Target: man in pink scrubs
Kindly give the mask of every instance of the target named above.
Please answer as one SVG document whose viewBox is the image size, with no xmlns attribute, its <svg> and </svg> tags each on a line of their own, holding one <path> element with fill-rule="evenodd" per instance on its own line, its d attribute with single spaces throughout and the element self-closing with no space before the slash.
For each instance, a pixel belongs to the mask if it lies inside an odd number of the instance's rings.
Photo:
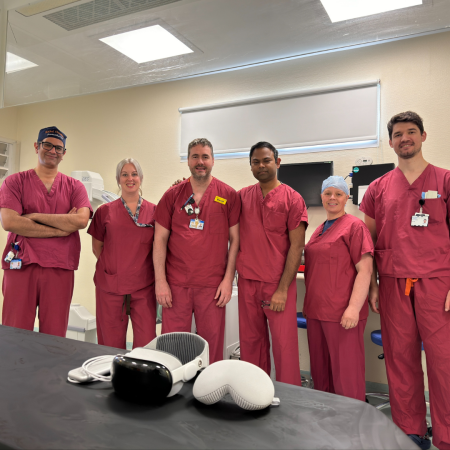
<svg viewBox="0 0 450 450">
<path fill-rule="evenodd" d="M 155 286 L 157 302 L 163 306 L 162 332 L 191 332 L 192 312 L 194 315 L 198 334 L 208 341 L 210 350 L 210 363 L 223 359 L 223 351 L 225 316 L 225 306 L 231 298 L 233 281 L 235 274 L 235 261 L 239 246 L 239 229 L 240 199 L 235 190 L 212 176 L 211 173 L 214 163 L 213 145 L 205 138 L 193 140 L 188 147 L 188 166 L 192 174 L 190 178 L 171 188 L 165 193 L 157 206 L 155 216 L 155 232 L 153 256 L 155 273 Z"/>
<path fill-rule="evenodd" d="M 388 125 L 390 145 L 398 156 L 398 167 L 370 184 L 360 208 L 365 214 L 365 220 L 374 240 L 376 265 L 369 294 L 369 301 L 373 311 L 381 314 L 382 335 L 388 380 L 393 421 L 422 448 L 430 448 L 427 432 L 423 374 L 421 363 L 421 342 L 426 353 L 433 435 L 433 444 L 440 449 L 450 449 L 450 342 L 450 229 L 449 225 L 450 209 L 450 171 L 436 167 L 425 161 L 422 152 L 422 144 L 427 137 L 422 120 L 416 113 L 409 111 L 393 116 Z M 377 269 L 379 276 L 379 289 L 376 280 Z"/>
<path fill-rule="evenodd" d="M 240 351 L 241 359 L 259 366 L 270 375 L 271 370 L 270 353 L 270 346 L 267 322 L 270 328 L 277 381 L 297 385 L 301 385 L 296 310 L 296 276 L 305 244 L 305 232 L 308 220 L 306 206 L 301 195 L 288 186 L 278 181 L 277 172 L 281 161 L 278 157 L 278 152 L 269 142 L 259 142 L 250 149 L 250 163 L 252 172 L 258 183 L 239 191 L 242 204 L 240 223 L 240 247 L 237 260 L 239 299 L 239 317 Z"/>
<path fill-rule="evenodd" d="M 39 332 L 65 337 L 67 328 L 69 311 L 74 282 L 74 272 L 78 267 L 80 251 L 80 240 L 78 230 L 85 228 L 92 213 L 91 207 L 86 190 L 82 183 L 59 172 L 58 167 L 66 151 L 65 147 L 66 135 L 53 126 L 40 130 L 37 141 L 34 145 L 38 159 L 37 168 L 7 176 L 0 189 L 0 215 L 3 228 L 9 232 L 6 247 L 3 253 L 2 266 L 4 270 L 3 285 L 3 294 L 4 298 L 2 320 L 3 325 L 33 330 L 37 306 L 39 306 Z"/>
</svg>

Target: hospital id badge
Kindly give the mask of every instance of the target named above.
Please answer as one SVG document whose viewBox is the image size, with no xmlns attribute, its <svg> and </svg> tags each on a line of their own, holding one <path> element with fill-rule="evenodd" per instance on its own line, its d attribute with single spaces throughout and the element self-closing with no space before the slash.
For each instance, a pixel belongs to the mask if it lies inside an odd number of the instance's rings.
<svg viewBox="0 0 450 450">
<path fill-rule="evenodd" d="M 417 213 L 413 215 L 411 221 L 411 226 L 426 227 L 428 226 L 429 215 L 427 214 Z"/>
<path fill-rule="evenodd" d="M 203 230 L 204 225 L 204 221 L 200 220 L 197 218 L 195 219 L 191 219 L 190 222 L 189 228 L 201 230 Z"/>
<path fill-rule="evenodd" d="M 22 265 L 22 260 L 20 259 L 12 259 L 14 260 L 10 261 L 10 269 L 21 269 Z"/>
</svg>

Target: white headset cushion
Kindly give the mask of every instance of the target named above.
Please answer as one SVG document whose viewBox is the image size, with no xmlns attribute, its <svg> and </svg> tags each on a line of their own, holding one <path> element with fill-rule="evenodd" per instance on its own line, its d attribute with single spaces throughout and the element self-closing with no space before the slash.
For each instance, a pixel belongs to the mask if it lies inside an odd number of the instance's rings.
<svg viewBox="0 0 450 450">
<path fill-rule="evenodd" d="M 226 394 L 230 394 L 236 404 L 242 408 L 248 410 L 257 410 L 266 408 L 272 403 L 274 396 L 274 386 L 272 381 L 268 375 L 260 368 L 250 363 L 237 360 L 224 360 L 213 363 L 202 371 L 196 380 L 193 389 L 193 394 L 196 399 L 205 404 L 210 405 L 220 401 Z"/>
</svg>

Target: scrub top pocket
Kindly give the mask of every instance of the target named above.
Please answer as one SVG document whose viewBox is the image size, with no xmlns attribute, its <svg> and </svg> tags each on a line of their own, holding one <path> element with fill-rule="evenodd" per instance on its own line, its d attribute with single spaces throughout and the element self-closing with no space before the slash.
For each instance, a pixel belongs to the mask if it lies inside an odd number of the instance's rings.
<svg viewBox="0 0 450 450">
<path fill-rule="evenodd" d="M 446 204 L 443 198 L 437 198 L 435 199 L 426 199 L 423 208 L 423 213 L 429 214 L 429 219 L 428 223 L 431 224 L 436 223 L 440 223 L 446 220 L 447 213 L 446 212 Z"/>
<path fill-rule="evenodd" d="M 285 213 L 271 212 L 266 212 L 264 219 L 264 225 L 267 231 L 276 233 L 281 234 L 285 234 L 287 227 L 287 222 Z"/>
<path fill-rule="evenodd" d="M 221 213 L 213 213 L 209 214 L 208 219 L 209 223 L 205 223 L 205 228 L 208 227 L 210 234 L 223 234 L 227 233 L 228 223 L 227 219 L 224 213 L 220 212 Z"/>
</svg>

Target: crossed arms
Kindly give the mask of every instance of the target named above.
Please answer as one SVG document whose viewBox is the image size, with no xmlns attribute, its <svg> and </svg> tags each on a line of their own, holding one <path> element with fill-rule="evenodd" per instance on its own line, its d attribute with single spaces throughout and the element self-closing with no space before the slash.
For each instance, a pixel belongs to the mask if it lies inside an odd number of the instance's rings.
<svg viewBox="0 0 450 450">
<path fill-rule="evenodd" d="M 45 238 L 54 237 L 64 237 L 87 226 L 90 215 L 90 210 L 86 206 L 79 209 L 73 208 L 66 214 L 47 214 L 35 213 L 23 215 L 22 216 L 12 209 L 4 208 L 0 208 L 0 220 L 4 230 L 25 237 Z"/>
</svg>

